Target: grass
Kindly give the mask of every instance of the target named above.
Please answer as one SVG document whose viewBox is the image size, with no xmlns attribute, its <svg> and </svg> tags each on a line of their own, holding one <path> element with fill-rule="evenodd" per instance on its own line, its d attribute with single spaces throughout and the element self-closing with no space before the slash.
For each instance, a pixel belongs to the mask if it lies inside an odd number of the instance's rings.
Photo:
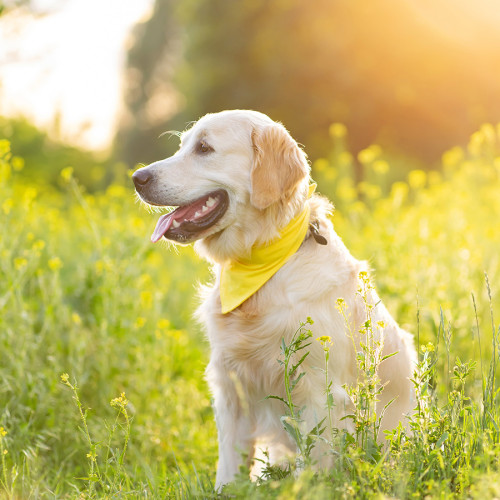
<svg viewBox="0 0 500 500">
<path fill-rule="evenodd" d="M 12 158 L 7 141 L 0 141 L 0 415 L 0 496 L 7 498 L 212 498 L 217 455 L 216 434 L 208 392 L 203 375 L 209 352 L 202 333 L 190 318 L 196 303 L 196 282 L 209 280 L 209 269 L 188 247 L 173 251 L 148 243 L 155 219 L 135 204 L 131 187 L 114 184 L 101 193 L 86 194 L 68 168 L 62 171 L 60 186 L 32 184 L 23 176 L 23 160 Z M 498 386 L 500 304 L 496 298 L 500 276 L 498 220 L 500 215 L 500 130 L 487 125 L 474 135 L 467 149 L 456 148 L 444 154 L 441 172 L 412 171 L 406 179 L 394 182 L 396 166 L 376 147 L 368 148 L 359 158 L 366 173 L 362 185 L 352 183 L 353 158 L 343 147 L 343 137 L 333 133 L 331 157 L 314 163 L 313 172 L 320 190 L 336 202 L 335 227 L 355 256 L 366 259 L 376 268 L 375 283 L 389 310 L 405 328 L 413 332 L 420 346 L 419 369 L 413 378 L 419 396 L 411 436 L 399 428 L 391 437 L 388 449 L 376 449 L 370 436 L 374 414 L 359 412 L 357 418 L 370 423 L 363 436 L 348 436 L 331 429 L 333 451 L 341 458 L 331 472 L 318 474 L 308 467 L 308 448 L 327 434 L 307 429 L 295 437 L 303 442 L 301 475 L 270 468 L 270 479 L 256 483 L 248 481 L 245 470 L 223 493 L 238 498 L 284 498 L 461 497 L 484 498 L 500 496 Z M 291 391 L 283 407 L 284 421 L 296 432 L 300 418 Z M 367 391 L 358 401 L 372 402 L 377 393 Z M 335 404 L 328 395 L 328 374 L 325 376 L 325 405 Z M 354 390 L 363 391 L 364 375 Z M 323 339 L 326 356 L 329 341 Z"/>
</svg>

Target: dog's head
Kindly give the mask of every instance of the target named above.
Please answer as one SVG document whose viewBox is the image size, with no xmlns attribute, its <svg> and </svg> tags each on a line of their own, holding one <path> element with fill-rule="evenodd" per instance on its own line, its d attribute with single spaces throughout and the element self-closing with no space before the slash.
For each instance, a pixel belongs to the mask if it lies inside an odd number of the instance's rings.
<svg viewBox="0 0 500 500">
<path fill-rule="evenodd" d="M 285 217 L 288 212 L 298 211 L 307 190 L 309 167 L 305 154 L 282 125 L 257 112 L 236 110 L 206 115 L 181 136 L 181 146 L 174 156 L 139 169 L 132 176 L 138 195 L 148 204 L 165 207 L 178 207 L 173 211 L 160 217 L 152 237 L 153 242 L 164 238 L 179 243 L 188 243 L 198 240 L 228 239 L 228 232 L 255 233 L 251 229 L 263 223 L 265 214 L 273 213 L 275 225 L 280 226 L 279 213 Z M 248 234 L 244 239 L 249 243 L 252 237 Z"/>
</svg>

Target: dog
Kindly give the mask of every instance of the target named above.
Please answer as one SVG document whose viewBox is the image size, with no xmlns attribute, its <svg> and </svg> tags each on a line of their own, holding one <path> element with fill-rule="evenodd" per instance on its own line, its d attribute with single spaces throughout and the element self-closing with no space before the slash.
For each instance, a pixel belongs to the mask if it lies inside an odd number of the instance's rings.
<svg viewBox="0 0 500 500">
<path fill-rule="evenodd" d="M 416 356 L 411 335 L 400 328 L 381 302 L 373 288 L 363 300 L 359 295 L 360 274 L 367 271 L 365 264 L 352 256 L 334 230 L 329 217 L 333 209 L 328 199 L 313 193 L 307 156 L 283 125 L 256 111 L 230 110 L 204 116 L 181 135 L 180 149 L 173 156 L 137 170 L 132 176 L 139 198 L 150 205 L 179 208 L 160 217 L 151 238 L 153 242 L 165 239 L 178 244 L 194 244 L 196 251 L 213 265 L 214 282 L 201 290 L 202 300 L 196 315 L 205 327 L 211 349 L 206 375 L 213 397 L 218 434 L 219 456 L 216 478 L 217 489 L 233 480 L 246 456 L 250 461 L 258 445 L 264 445 L 270 460 L 279 461 L 287 450 L 294 452 L 292 441 L 283 428 L 280 417 L 285 413 L 283 403 L 267 395 L 284 396 L 284 372 L 279 363 L 281 342 L 289 343 L 301 323 L 309 316 L 314 322 L 310 327 L 314 336 L 300 370 L 306 372 L 293 391 L 294 405 L 305 408 L 302 417 L 306 431 L 314 428 L 327 414 L 325 398 L 324 346 L 313 339 L 324 336 L 331 339 L 328 372 L 334 403 L 333 426 L 353 432 L 352 420 L 344 417 L 353 410 L 345 387 L 356 385 L 358 378 L 356 355 L 368 305 L 373 323 L 377 325 L 383 355 L 395 354 L 380 363 L 378 376 L 384 387 L 377 404 L 377 415 L 383 415 L 380 432 L 396 427 L 412 409 L 412 375 Z M 314 452 L 319 467 L 328 467 L 330 460 L 320 442 Z M 343 299 L 344 316 L 336 305 L 338 299 Z"/>
</svg>

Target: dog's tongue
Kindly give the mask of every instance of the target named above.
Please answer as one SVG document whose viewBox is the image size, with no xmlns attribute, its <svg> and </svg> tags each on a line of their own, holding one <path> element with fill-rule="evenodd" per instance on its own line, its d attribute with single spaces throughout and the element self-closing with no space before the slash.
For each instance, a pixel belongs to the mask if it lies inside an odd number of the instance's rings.
<svg viewBox="0 0 500 500">
<path fill-rule="evenodd" d="M 150 240 L 154 243 L 158 242 L 168 230 L 172 224 L 174 219 L 174 212 L 165 214 L 159 218 L 153 233 Z"/>
<path fill-rule="evenodd" d="M 184 221 L 185 217 L 189 218 L 189 214 L 193 211 L 193 205 L 188 205 L 186 206 L 177 208 L 177 209 L 170 213 L 163 215 L 159 218 L 153 233 L 150 240 L 154 243 L 158 242 L 165 234 L 169 229 L 175 220 L 181 223 Z"/>
</svg>

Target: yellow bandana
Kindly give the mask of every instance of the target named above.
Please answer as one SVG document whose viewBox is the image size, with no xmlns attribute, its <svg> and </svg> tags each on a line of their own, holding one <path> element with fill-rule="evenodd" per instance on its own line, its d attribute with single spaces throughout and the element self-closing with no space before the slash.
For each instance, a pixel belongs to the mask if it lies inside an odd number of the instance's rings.
<svg viewBox="0 0 500 500">
<path fill-rule="evenodd" d="M 259 247 L 253 247 L 248 258 L 231 261 L 222 267 L 220 281 L 220 296 L 223 314 L 228 313 L 240 305 L 263 286 L 290 258 L 299 248 L 305 237 L 309 226 L 310 210 L 309 203 L 306 203 L 302 212 L 292 220 L 280 233 L 279 237 L 267 244 Z M 317 184 L 310 184 L 308 198 L 312 197 Z"/>
</svg>

